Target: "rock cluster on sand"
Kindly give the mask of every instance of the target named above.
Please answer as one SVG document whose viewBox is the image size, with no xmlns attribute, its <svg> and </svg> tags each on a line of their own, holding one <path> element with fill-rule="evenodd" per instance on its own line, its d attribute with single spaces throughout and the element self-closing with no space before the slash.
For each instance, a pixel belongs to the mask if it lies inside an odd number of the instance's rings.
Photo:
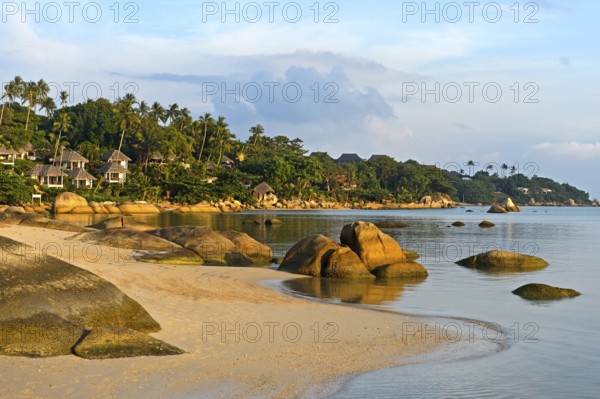
<svg viewBox="0 0 600 399">
<path fill-rule="evenodd" d="M 520 208 L 516 205 L 513 202 L 511 198 L 507 198 L 501 205 L 495 205 L 491 207 L 488 211 L 488 213 L 503 213 L 516 212 L 520 212 Z"/>
<path fill-rule="evenodd" d="M 37 252 L 33 248 L 0 236 L 0 255 L 3 260 L 0 264 L 0 280 L 2 284 L 0 291 L 0 330 L 3 334 L 0 344 L 0 355 L 38 357 L 48 357 L 74 354 L 88 359 L 181 354 L 181 350 L 151 337 L 147 333 L 160 331 L 160 326 L 138 303 L 127 296 L 112 284 L 96 275 L 57 259 Z"/>
<path fill-rule="evenodd" d="M 70 224 L 55 220 L 49 219 L 40 215 L 19 214 L 11 213 L 0 214 L 0 224 L 19 225 L 65 231 L 76 232 L 85 232 L 90 231 L 90 229 L 80 226 Z"/>
<path fill-rule="evenodd" d="M 455 263 L 462 266 L 492 272 L 513 271 L 529 271 L 542 269 L 550 265 L 546 261 L 540 258 L 532 256 L 504 251 L 495 250 L 466 258 Z"/>
<path fill-rule="evenodd" d="M 373 223 L 358 222 L 344 226 L 340 235 L 341 245 L 331 239 L 322 235 L 311 236 L 301 241 L 289 250 L 279 268 L 281 270 L 304 275 L 342 279 L 367 280 L 377 277 L 386 278 L 423 277 L 427 276 L 427 271 L 419 264 L 408 260 L 398 242 L 388 235 L 382 232 Z"/>
<path fill-rule="evenodd" d="M 580 293 L 572 289 L 560 288 L 542 284 L 527 284 L 513 291 L 512 293 L 528 300 L 558 300 L 560 299 L 576 297 L 581 295 Z"/>
</svg>

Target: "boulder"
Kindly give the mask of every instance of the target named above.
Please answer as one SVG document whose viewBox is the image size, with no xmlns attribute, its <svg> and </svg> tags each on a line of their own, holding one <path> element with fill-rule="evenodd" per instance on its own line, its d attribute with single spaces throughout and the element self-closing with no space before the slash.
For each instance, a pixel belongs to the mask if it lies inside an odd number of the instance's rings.
<svg viewBox="0 0 600 399">
<path fill-rule="evenodd" d="M 428 272 L 423 266 L 416 262 L 410 261 L 399 262 L 388 265 L 380 266 L 374 269 L 372 272 L 378 279 L 386 280 L 393 279 L 403 279 L 424 278 L 428 276 Z"/>
<path fill-rule="evenodd" d="M 498 205 L 497 205 L 493 205 L 488 211 L 487 213 L 498 214 L 504 214 L 509 212 L 503 207 Z"/>
<path fill-rule="evenodd" d="M 55 214 L 64 214 L 71 213 L 75 208 L 82 207 L 88 207 L 88 203 L 86 199 L 74 193 L 70 192 L 65 192 L 57 196 L 53 202 L 52 211 Z"/>
<path fill-rule="evenodd" d="M 92 209 L 95 214 L 106 214 L 110 213 L 108 211 L 103 205 L 93 201 L 89 202 L 89 207 Z"/>
<path fill-rule="evenodd" d="M 405 262 L 407 259 L 397 241 L 390 236 L 382 232 L 373 223 L 363 222 L 360 221 L 344 226 L 341 233 L 341 243 L 351 248 L 359 257 L 370 272 L 377 267 L 399 262 Z"/>
<path fill-rule="evenodd" d="M 235 244 L 237 252 L 242 253 L 256 263 L 271 263 L 273 256 L 272 249 L 268 246 L 259 242 L 248 235 L 248 234 L 230 230 L 221 232 L 222 235 L 226 237 Z"/>
<path fill-rule="evenodd" d="M 87 206 L 78 206 L 72 209 L 70 213 L 73 214 L 88 215 L 93 214 L 95 213 L 93 209 L 89 206 L 85 205 Z"/>
<path fill-rule="evenodd" d="M 495 224 L 489 221 L 482 221 L 479 225 L 479 227 L 484 228 L 490 228 L 495 227 Z"/>
<path fill-rule="evenodd" d="M 22 207 L 12 206 L 10 206 L 5 209 L 4 213 L 9 214 L 27 214 L 26 210 Z"/>
<path fill-rule="evenodd" d="M 200 265 L 204 264 L 204 260 L 197 254 L 193 251 L 183 248 L 165 251 L 145 251 L 139 252 L 134 255 L 134 259 L 141 262 L 161 264 L 180 265 Z"/>
<path fill-rule="evenodd" d="M 248 257 L 237 251 L 236 245 L 225 236 L 206 227 L 182 226 L 165 228 L 151 232 L 155 235 L 177 244 L 193 251 L 202 257 L 206 263 L 213 265 L 246 266 L 254 263 Z"/>
<path fill-rule="evenodd" d="M 189 206 L 189 212 L 192 213 L 221 213 L 221 209 L 219 207 L 210 205 L 209 203 L 200 203 L 193 205 Z"/>
<path fill-rule="evenodd" d="M 159 229 L 157 226 L 152 225 L 137 221 L 129 217 L 123 216 L 116 217 L 112 217 L 94 225 L 88 226 L 95 229 L 109 229 L 120 228 L 125 227 L 141 231 L 153 231 Z"/>
<path fill-rule="evenodd" d="M 416 260 L 420 258 L 420 254 L 419 254 L 416 252 L 403 249 L 403 252 L 406 257 L 407 260 L 412 261 Z"/>
<path fill-rule="evenodd" d="M 462 266 L 491 272 L 512 271 L 530 271 L 542 269 L 550 265 L 546 261 L 540 258 L 532 256 L 504 251 L 494 250 L 467 258 L 461 260 L 455 263 Z"/>
<path fill-rule="evenodd" d="M 113 205 L 104 205 L 104 207 L 108 212 L 110 214 L 121 214 L 121 212 L 119 208 Z"/>
<path fill-rule="evenodd" d="M 149 337 L 144 341 L 141 337 L 147 333 L 160 331 L 160 326 L 141 305 L 127 296 L 112 284 L 96 275 L 55 258 L 37 252 L 33 248 L 0 236 L 0 279 L 2 286 L 0 293 L 0 331 L 4 332 L 0 345 L 0 355 L 43 357 L 77 354 L 76 347 L 85 343 L 91 332 L 97 336 L 99 331 L 136 331 L 137 343 L 120 340 L 119 334 L 105 334 L 99 344 L 106 348 L 102 353 L 102 358 L 149 355 L 170 355 L 182 353 L 180 350 Z M 21 334 L 26 330 L 33 334 Z M 36 254 L 29 257 L 22 254 Z"/>
<path fill-rule="evenodd" d="M 457 222 L 452 223 L 452 226 L 457 227 L 464 227 L 465 225 L 465 223 L 460 221 L 455 221 Z"/>
<path fill-rule="evenodd" d="M 41 215 L 13 214 L 6 213 L 4 214 L 0 214 L 0 223 L 11 225 L 21 225 L 31 227 L 36 227 L 57 230 L 75 232 L 86 232 L 91 230 L 84 227 L 46 218 Z"/>
<path fill-rule="evenodd" d="M 331 239 L 322 235 L 316 235 L 307 238 L 299 242 L 289 250 L 279 268 L 279 270 L 300 274 L 318 277 L 321 276 L 322 270 L 327 263 L 332 253 L 339 249 L 340 245 L 335 242 Z"/>
<path fill-rule="evenodd" d="M 380 222 L 375 224 L 378 228 L 390 228 L 388 229 L 395 228 L 405 228 L 409 227 L 409 225 L 403 222 Z"/>
<path fill-rule="evenodd" d="M 511 198 L 507 198 L 502 204 L 501 206 L 508 212 L 520 212 L 520 208 L 516 205 L 513 202 Z"/>
<path fill-rule="evenodd" d="M 86 233 L 82 233 L 72 237 L 70 239 L 97 245 L 105 246 L 124 249 L 128 249 L 152 251 L 166 251 L 181 248 L 174 243 L 147 233 L 130 228 L 124 227 L 104 230 L 100 230 Z"/>
<path fill-rule="evenodd" d="M 331 253 L 327 262 L 322 269 L 321 276 L 323 277 L 339 279 L 360 280 L 371 280 L 376 278 L 369 272 L 356 253 L 352 251 L 349 247 L 344 246 L 340 246 Z"/>
<path fill-rule="evenodd" d="M 558 300 L 560 299 L 576 297 L 582 294 L 572 289 L 560 288 L 542 284 L 527 284 L 511 292 L 527 300 Z"/>
<path fill-rule="evenodd" d="M 155 206 L 151 204 L 129 203 L 123 203 L 118 206 L 120 213 L 127 214 L 159 214 L 160 210 Z"/>
</svg>

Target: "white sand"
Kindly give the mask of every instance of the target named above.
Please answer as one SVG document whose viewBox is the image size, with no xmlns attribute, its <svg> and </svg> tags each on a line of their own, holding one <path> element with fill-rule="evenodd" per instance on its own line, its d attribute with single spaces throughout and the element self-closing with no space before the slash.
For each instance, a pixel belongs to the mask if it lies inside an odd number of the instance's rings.
<svg viewBox="0 0 600 399">
<path fill-rule="evenodd" d="M 0 234 L 35 247 L 38 252 L 56 256 L 105 278 L 141 304 L 162 325 L 162 331 L 152 335 L 188 352 L 182 356 L 89 361 L 72 356 L 42 359 L 0 357 L 1 398 L 109 398 L 262 397 L 283 398 L 326 395 L 348 376 L 400 364 L 409 358 L 430 352 L 445 342 L 434 339 L 424 340 L 420 334 L 403 335 L 403 327 L 420 325 L 425 319 L 375 311 L 367 309 L 329 304 L 289 297 L 260 285 L 261 281 L 294 277 L 289 274 L 267 269 L 257 269 L 139 264 L 128 259 L 130 251 L 99 247 L 69 246 L 67 239 L 72 233 L 18 226 L 0 227 Z"/>
</svg>

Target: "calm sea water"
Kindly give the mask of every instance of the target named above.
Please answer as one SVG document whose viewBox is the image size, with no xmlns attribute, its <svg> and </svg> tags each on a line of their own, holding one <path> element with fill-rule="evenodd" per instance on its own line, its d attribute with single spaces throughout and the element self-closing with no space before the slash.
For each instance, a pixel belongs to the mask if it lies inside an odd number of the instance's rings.
<svg viewBox="0 0 600 399">
<path fill-rule="evenodd" d="M 450 210 L 295 212 L 268 213 L 285 222 L 280 226 L 267 227 L 244 224 L 244 220 L 265 217 L 264 213 L 200 215 L 163 215 L 140 218 L 147 222 L 163 226 L 189 224 L 244 231 L 273 248 L 276 256 L 282 256 L 293 244 L 309 235 L 321 233 L 338 240 L 341 227 L 353 221 L 402 221 L 411 225 L 404 229 L 383 229 L 398 240 L 402 246 L 423 254 L 419 261 L 430 271 L 427 280 L 383 284 L 377 283 L 347 284 L 315 279 L 303 279 L 285 284 L 284 289 L 326 301 L 346 302 L 416 314 L 477 319 L 499 325 L 510 343 L 508 349 L 488 356 L 440 363 L 405 366 L 362 375 L 351 380 L 332 398 L 455 398 L 512 398 L 516 397 L 541 398 L 600 398 L 600 260 L 600 208 L 526 208 L 519 214 L 497 215 L 485 214 L 486 208 L 473 207 Z M 545 270 L 529 273 L 491 274 L 463 268 L 454 264 L 456 260 L 490 249 L 501 249 L 539 256 L 551 263 Z M 575 289 L 584 294 L 578 298 L 548 303 L 528 302 L 512 294 L 513 289 L 534 282 Z M 490 220 L 498 226 L 483 230 L 477 226 L 483 220 Z M 448 226 L 458 219 L 467 225 L 461 229 Z"/>
</svg>

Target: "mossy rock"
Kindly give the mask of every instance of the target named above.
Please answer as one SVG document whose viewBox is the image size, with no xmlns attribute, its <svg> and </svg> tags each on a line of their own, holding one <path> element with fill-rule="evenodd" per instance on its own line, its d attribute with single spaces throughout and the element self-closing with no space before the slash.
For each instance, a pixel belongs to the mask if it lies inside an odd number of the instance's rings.
<svg viewBox="0 0 600 399">
<path fill-rule="evenodd" d="M 191 250 L 183 249 L 184 248 L 167 251 L 157 252 L 153 251 L 145 252 L 139 252 L 134 255 L 135 260 L 142 262 L 158 264 L 179 265 L 200 265 L 204 264 L 204 259 Z"/>
<path fill-rule="evenodd" d="M 479 227 L 484 228 L 490 228 L 495 227 L 495 224 L 489 221 L 484 221 L 479 224 Z"/>
<path fill-rule="evenodd" d="M 457 227 L 464 227 L 465 225 L 465 223 L 460 221 L 455 221 L 457 222 L 452 223 L 452 226 Z"/>
<path fill-rule="evenodd" d="M 557 300 L 576 297 L 582 295 L 578 291 L 571 289 L 555 287 L 543 284 L 527 284 L 511 292 L 527 300 L 537 301 L 550 300 Z"/>
<path fill-rule="evenodd" d="M 407 260 L 412 261 L 416 260 L 420 258 L 420 254 L 419 254 L 416 252 L 403 249 L 404 255 L 405 255 Z"/>
<path fill-rule="evenodd" d="M 125 328 L 98 328 L 86 333 L 73 348 L 73 354 L 82 358 L 89 359 L 109 359 L 124 358 L 144 356 L 167 356 L 178 355 L 186 353 L 180 349 L 166 343 L 143 333 L 133 330 Z"/>
<path fill-rule="evenodd" d="M 379 228 L 390 228 L 388 229 L 397 228 L 405 228 L 409 227 L 409 225 L 403 222 L 392 222 L 386 221 L 388 222 L 379 222 L 374 224 Z"/>
<path fill-rule="evenodd" d="M 455 263 L 462 266 L 492 272 L 500 272 L 504 271 L 511 272 L 532 271 L 542 269 L 550 265 L 545 260 L 533 256 L 503 251 L 494 250 L 467 258 L 461 260 Z"/>
<path fill-rule="evenodd" d="M 411 261 L 400 262 L 375 268 L 372 272 L 378 279 L 384 280 L 405 279 L 424 278 L 428 276 L 427 270 L 419 263 Z"/>
</svg>

